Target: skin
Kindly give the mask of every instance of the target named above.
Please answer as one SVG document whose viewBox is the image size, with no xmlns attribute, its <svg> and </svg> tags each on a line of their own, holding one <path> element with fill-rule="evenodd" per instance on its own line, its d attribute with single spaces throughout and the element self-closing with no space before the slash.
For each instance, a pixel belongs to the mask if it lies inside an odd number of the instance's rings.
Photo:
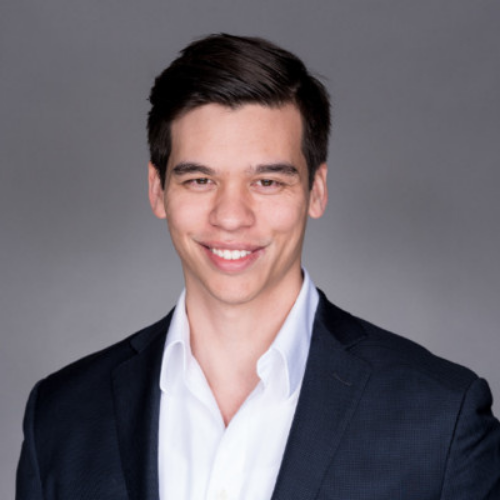
<svg viewBox="0 0 500 500">
<path fill-rule="evenodd" d="M 232 109 L 214 103 L 193 109 L 172 122 L 172 149 L 167 168 L 166 182 L 163 188 L 155 167 L 149 164 L 149 196 L 154 215 L 167 221 L 172 241 L 181 259 L 186 287 L 186 307 L 190 325 L 192 350 L 207 378 L 227 424 L 259 380 L 255 372 L 256 361 L 269 347 L 296 299 L 302 285 L 301 258 L 304 235 L 308 217 L 319 218 L 324 212 L 327 200 L 326 165 L 319 166 L 311 191 L 308 185 L 307 164 L 301 149 L 302 139 L 302 123 L 299 111 L 292 103 L 276 109 L 254 104 Z"/>
</svg>

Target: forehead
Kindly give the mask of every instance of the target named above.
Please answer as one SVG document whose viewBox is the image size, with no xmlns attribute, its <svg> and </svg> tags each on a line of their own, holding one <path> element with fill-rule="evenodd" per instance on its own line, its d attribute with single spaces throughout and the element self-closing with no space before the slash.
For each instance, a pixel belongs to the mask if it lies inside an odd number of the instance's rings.
<svg viewBox="0 0 500 500">
<path fill-rule="evenodd" d="M 197 162 L 215 167 L 227 164 L 249 166 L 265 162 L 288 162 L 294 164 L 299 168 L 305 161 L 302 152 L 302 122 L 300 112 L 292 103 L 276 108 L 255 104 L 244 105 L 236 108 L 231 108 L 217 104 L 208 104 L 193 109 L 173 121 L 171 127 L 172 147 L 169 165 L 186 161 Z"/>
</svg>

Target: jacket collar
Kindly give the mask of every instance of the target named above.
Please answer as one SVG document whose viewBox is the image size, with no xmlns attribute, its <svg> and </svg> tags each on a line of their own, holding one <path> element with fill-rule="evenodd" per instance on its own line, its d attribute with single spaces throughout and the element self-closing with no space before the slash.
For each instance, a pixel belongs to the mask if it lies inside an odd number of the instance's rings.
<svg viewBox="0 0 500 500">
<path fill-rule="evenodd" d="M 163 349 L 172 311 L 166 318 L 133 336 L 129 342 L 133 355 L 126 361 L 116 367 L 112 378 L 119 447 L 125 480 L 130 500 L 158 500 L 158 468 L 157 464 L 158 448 L 158 431 L 160 395 L 159 378 Z"/>
<path fill-rule="evenodd" d="M 326 471 L 333 459 L 341 439 L 359 402 L 370 375 L 370 367 L 364 362 L 349 353 L 348 348 L 361 341 L 365 336 L 364 330 L 352 316 L 328 302 L 324 294 L 320 291 L 320 299 L 314 325 L 310 351 L 298 404 L 273 495 L 271 500 L 312 500 L 316 497 Z"/>
</svg>

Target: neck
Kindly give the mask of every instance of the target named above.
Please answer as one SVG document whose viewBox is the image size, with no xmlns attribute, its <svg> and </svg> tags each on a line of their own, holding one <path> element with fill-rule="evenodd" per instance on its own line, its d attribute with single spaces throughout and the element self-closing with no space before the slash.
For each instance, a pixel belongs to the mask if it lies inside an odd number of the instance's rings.
<svg viewBox="0 0 500 500">
<path fill-rule="evenodd" d="M 300 291 L 303 280 L 300 269 L 297 274 L 280 283 L 279 287 L 271 287 L 250 300 L 234 303 L 220 299 L 198 287 L 190 287 L 186 281 L 186 310 L 189 321 L 193 353 L 215 348 L 213 346 L 224 350 L 244 347 L 253 351 L 258 351 L 260 356 L 267 350 L 274 339 L 294 304 Z"/>
<path fill-rule="evenodd" d="M 245 303 L 233 304 L 222 301 L 206 293 L 198 293 L 186 285 L 186 307 L 190 328 L 190 339 L 192 352 L 203 371 L 218 404 L 226 425 L 258 383 L 256 368 L 257 361 L 271 345 L 295 302 L 302 284 L 302 277 L 299 273 L 298 278 L 280 287 Z"/>
</svg>

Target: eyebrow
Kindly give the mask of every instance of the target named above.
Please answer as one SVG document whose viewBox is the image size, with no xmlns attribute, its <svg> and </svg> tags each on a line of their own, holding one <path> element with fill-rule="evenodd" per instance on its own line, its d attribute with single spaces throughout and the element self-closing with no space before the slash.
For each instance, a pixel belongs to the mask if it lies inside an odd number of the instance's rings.
<svg viewBox="0 0 500 500">
<path fill-rule="evenodd" d="M 255 173 L 260 174 L 270 173 L 274 173 L 283 174 L 291 177 L 299 175 L 298 169 L 293 165 L 288 163 L 277 163 L 273 164 L 268 164 L 258 165 L 255 169 Z"/>
<path fill-rule="evenodd" d="M 287 163 L 272 163 L 270 164 L 264 164 L 248 169 L 248 173 L 261 174 L 272 173 L 279 174 L 283 174 L 290 177 L 299 176 L 298 170 L 294 165 Z M 187 175 L 195 173 L 213 177 L 216 173 L 215 169 L 193 162 L 184 162 L 178 164 L 172 169 L 172 173 L 177 176 Z"/>
<path fill-rule="evenodd" d="M 211 176 L 215 175 L 215 170 L 205 166 L 195 163 L 189 162 L 181 163 L 177 165 L 172 169 L 172 173 L 179 176 L 188 174 L 197 173 L 204 175 Z"/>
</svg>

